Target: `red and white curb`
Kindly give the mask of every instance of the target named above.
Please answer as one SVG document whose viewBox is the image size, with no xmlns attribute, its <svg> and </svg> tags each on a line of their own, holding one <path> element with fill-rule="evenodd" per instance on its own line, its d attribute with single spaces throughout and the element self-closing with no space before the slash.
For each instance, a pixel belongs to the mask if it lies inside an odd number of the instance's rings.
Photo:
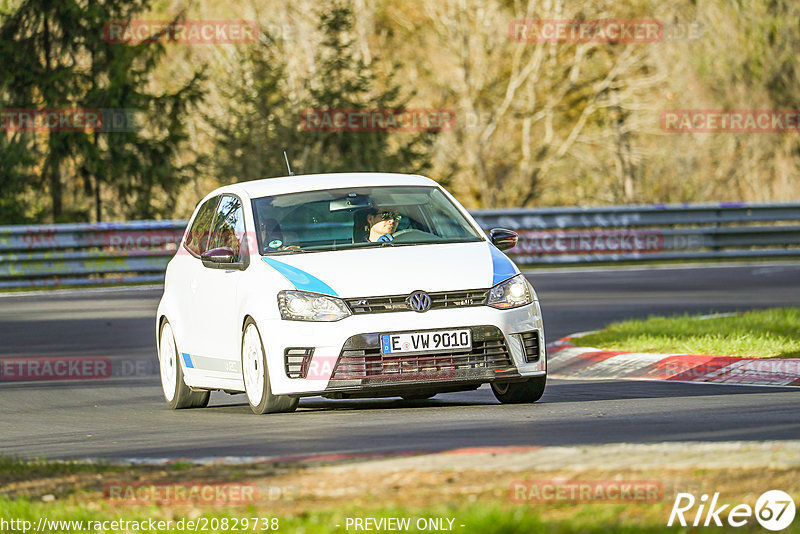
<svg viewBox="0 0 800 534">
<path fill-rule="evenodd" d="M 800 359 L 764 359 L 682 354 L 636 353 L 603 350 L 590 347 L 578 347 L 571 344 L 569 336 L 548 345 L 548 375 L 558 378 L 581 379 L 621 379 L 652 380 L 778 386 L 800 386 Z"/>
</svg>

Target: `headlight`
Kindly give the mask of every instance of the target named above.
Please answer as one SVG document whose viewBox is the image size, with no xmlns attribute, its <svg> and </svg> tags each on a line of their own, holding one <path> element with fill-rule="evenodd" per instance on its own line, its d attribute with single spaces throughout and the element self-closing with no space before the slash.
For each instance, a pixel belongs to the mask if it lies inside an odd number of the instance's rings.
<svg viewBox="0 0 800 534">
<path fill-rule="evenodd" d="M 495 308 L 502 309 L 511 309 L 529 304 L 534 301 L 533 292 L 523 275 L 519 274 L 495 286 L 490 289 L 487 304 Z"/>
<path fill-rule="evenodd" d="M 287 320 L 316 321 L 338 321 L 352 314 L 344 301 L 338 298 L 319 294 L 300 291 L 281 291 L 278 295 L 278 303 L 282 319 Z"/>
</svg>

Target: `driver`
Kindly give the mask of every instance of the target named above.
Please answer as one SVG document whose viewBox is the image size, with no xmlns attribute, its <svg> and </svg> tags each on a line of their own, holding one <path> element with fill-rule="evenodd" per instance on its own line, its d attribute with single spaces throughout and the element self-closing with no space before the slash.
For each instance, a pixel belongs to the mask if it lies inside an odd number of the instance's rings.
<svg viewBox="0 0 800 534">
<path fill-rule="evenodd" d="M 383 209 L 373 208 L 367 212 L 366 221 L 367 219 L 366 229 L 369 233 L 364 241 L 375 242 L 388 242 L 394 239 L 393 234 L 401 217 L 401 215 L 396 212 Z"/>
</svg>

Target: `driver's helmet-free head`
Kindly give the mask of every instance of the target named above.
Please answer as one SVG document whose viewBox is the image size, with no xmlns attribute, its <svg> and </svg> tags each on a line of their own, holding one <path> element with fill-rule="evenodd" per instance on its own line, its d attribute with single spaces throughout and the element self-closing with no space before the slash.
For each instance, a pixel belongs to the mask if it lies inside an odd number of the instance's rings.
<svg viewBox="0 0 800 534">
<path fill-rule="evenodd" d="M 354 240 L 356 242 L 364 241 L 369 237 L 370 227 L 368 220 L 368 216 L 380 215 L 385 220 L 394 219 L 399 222 L 403 217 L 398 213 L 389 208 L 375 207 L 371 207 L 365 209 L 354 211 L 354 224 L 353 228 Z"/>
<path fill-rule="evenodd" d="M 394 211 L 389 208 L 372 207 L 366 210 L 364 216 L 365 222 L 368 215 L 380 215 L 383 220 L 388 220 L 393 219 L 399 221 L 402 217 L 398 212 Z"/>
</svg>

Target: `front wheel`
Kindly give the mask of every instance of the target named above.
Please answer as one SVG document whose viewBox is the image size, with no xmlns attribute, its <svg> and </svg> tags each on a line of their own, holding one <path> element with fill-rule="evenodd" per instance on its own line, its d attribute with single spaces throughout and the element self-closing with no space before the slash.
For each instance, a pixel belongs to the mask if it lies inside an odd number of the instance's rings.
<svg viewBox="0 0 800 534">
<path fill-rule="evenodd" d="M 546 383 L 546 375 L 539 377 L 534 377 L 522 382 L 495 382 L 491 383 L 491 387 L 496 398 L 503 404 L 509 404 L 532 403 L 538 401 L 542 396 L 544 392 Z"/>
<path fill-rule="evenodd" d="M 252 411 L 257 414 L 285 412 L 293 412 L 297 407 L 300 399 L 281 395 L 274 395 L 271 390 L 264 348 L 257 326 L 252 319 L 247 319 L 243 333 L 241 355 L 245 391 Z"/>
<path fill-rule="evenodd" d="M 169 323 L 165 321 L 161 328 L 159 340 L 159 364 L 162 387 L 165 399 L 171 409 L 200 408 L 208 406 L 210 391 L 193 391 L 185 384 L 183 372 L 181 367 L 173 332 Z"/>
</svg>

